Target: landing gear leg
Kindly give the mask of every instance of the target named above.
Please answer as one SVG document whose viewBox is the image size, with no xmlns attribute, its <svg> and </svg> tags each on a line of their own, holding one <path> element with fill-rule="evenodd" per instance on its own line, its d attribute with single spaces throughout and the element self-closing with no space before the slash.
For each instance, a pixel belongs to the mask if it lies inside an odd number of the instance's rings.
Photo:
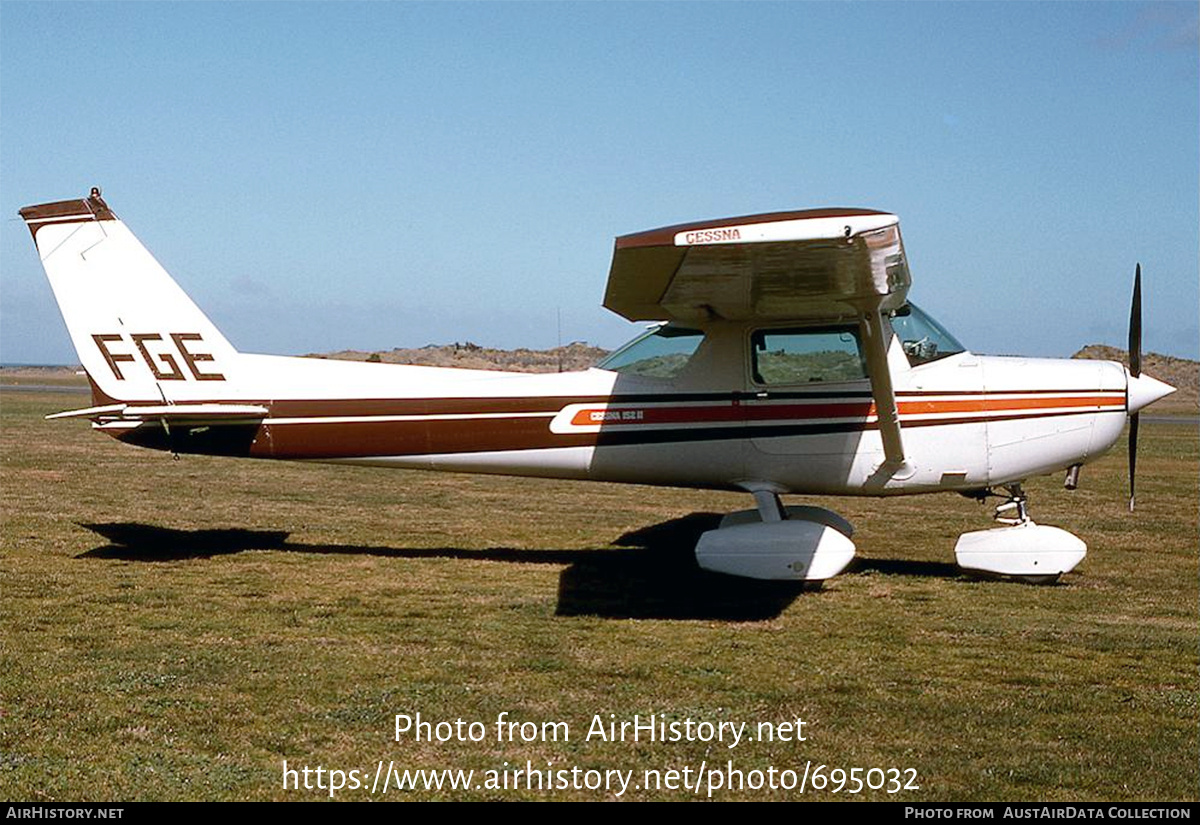
<svg viewBox="0 0 1200 825">
<path fill-rule="evenodd" d="M 993 519 L 999 523 L 1014 526 L 1020 526 L 1031 522 L 1027 510 L 1027 498 L 1020 483 L 1015 483 L 1004 487 L 1008 494 L 1005 502 L 996 507 Z"/>
<path fill-rule="evenodd" d="M 757 490 L 753 493 L 761 520 L 765 523 L 781 521 L 788 519 L 788 514 L 777 493 L 767 490 Z"/>
</svg>

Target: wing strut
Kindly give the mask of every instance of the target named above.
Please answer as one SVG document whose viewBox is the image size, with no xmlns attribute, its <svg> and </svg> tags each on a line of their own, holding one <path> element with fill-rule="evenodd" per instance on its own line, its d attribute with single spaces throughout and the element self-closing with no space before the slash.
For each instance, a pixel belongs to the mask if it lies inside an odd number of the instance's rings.
<svg viewBox="0 0 1200 825">
<path fill-rule="evenodd" d="M 876 413 L 886 458 L 886 464 L 895 469 L 905 465 L 905 455 L 902 442 L 899 413 L 887 359 L 888 342 L 881 308 L 874 307 L 862 315 L 860 324 Z"/>
</svg>

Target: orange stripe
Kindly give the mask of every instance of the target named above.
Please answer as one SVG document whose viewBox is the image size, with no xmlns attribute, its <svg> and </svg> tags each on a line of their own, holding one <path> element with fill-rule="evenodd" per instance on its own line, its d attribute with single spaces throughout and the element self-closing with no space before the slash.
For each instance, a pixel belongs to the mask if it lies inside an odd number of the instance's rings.
<svg viewBox="0 0 1200 825">
<path fill-rule="evenodd" d="M 987 412 L 1036 409 L 1088 407 L 1123 407 L 1124 402 L 1123 398 L 1096 395 L 1092 396 L 1011 399 L 967 399 L 948 401 L 913 401 L 899 402 L 900 412 L 914 415 L 956 412 Z"/>
</svg>

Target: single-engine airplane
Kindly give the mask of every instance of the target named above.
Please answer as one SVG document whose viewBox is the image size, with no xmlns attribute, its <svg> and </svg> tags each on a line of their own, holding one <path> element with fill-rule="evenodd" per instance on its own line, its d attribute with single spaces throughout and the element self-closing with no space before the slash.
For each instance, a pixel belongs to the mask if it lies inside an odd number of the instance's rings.
<svg viewBox="0 0 1200 825">
<path fill-rule="evenodd" d="M 751 578 L 820 581 L 840 573 L 856 553 L 847 520 L 821 507 L 782 505 L 782 494 L 885 496 L 951 491 L 982 499 L 998 495 L 997 528 L 962 534 L 954 551 L 960 568 L 986 574 L 1051 581 L 1083 560 L 1087 547 L 1077 536 L 1030 520 L 1021 483 L 1031 476 L 1065 470 L 1068 488 L 1077 483 L 1079 468 L 1113 446 L 1129 415 L 1131 506 L 1138 411 L 1174 389 L 1140 371 L 1140 265 L 1135 280 L 1128 368 L 1113 362 L 977 356 L 908 300 L 910 277 L 896 215 L 864 209 L 826 209 L 762 214 L 666 227 L 616 238 L 604 305 L 629 320 L 659 323 L 590 370 L 556 374 L 521 374 L 238 353 L 93 190 L 88 198 L 21 208 L 91 387 L 94 406 L 47 417 L 90 419 L 94 428 L 131 444 L 174 452 L 736 490 L 752 494 L 757 507 L 730 515 L 700 538 L 694 553 L 701 568 Z"/>
</svg>

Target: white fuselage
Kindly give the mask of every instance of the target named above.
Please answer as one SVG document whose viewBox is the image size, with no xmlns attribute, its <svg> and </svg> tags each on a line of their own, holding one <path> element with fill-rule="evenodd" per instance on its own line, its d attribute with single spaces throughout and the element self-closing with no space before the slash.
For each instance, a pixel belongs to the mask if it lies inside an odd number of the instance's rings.
<svg viewBox="0 0 1200 825">
<path fill-rule="evenodd" d="M 269 411 L 239 451 L 212 450 L 255 457 L 726 489 L 766 489 L 780 493 L 885 495 L 988 488 L 1090 461 L 1114 445 L 1125 423 L 1127 372 L 1113 362 L 975 356 L 967 351 L 911 368 L 897 338 L 887 354 L 899 409 L 906 461 L 899 468 L 886 462 L 868 380 L 763 388 L 748 377 L 749 326 L 729 324 L 713 326 L 683 371 L 669 380 L 632 376 L 601 369 L 544 375 L 449 369 L 239 354 L 230 363 L 214 364 L 227 379 L 218 398 L 211 383 L 177 382 L 177 404 L 204 400 L 261 405 Z M 205 453 L 203 437 L 189 450 L 187 427 L 176 423 L 170 443 L 162 440 L 158 422 L 100 421 L 97 426 L 136 444 Z M 220 423 L 196 421 L 193 428 L 210 436 Z"/>
</svg>

